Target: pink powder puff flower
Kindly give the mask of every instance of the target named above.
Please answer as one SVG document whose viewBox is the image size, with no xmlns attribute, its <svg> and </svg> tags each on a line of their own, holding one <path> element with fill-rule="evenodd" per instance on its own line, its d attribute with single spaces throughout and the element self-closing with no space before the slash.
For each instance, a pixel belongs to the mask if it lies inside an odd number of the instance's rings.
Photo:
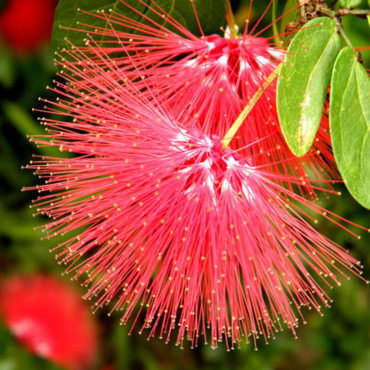
<svg viewBox="0 0 370 370">
<path fill-rule="evenodd" d="M 48 129 L 48 135 L 31 139 L 39 145 L 55 146 L 76 156 L 70 158 L 37 157 L 28 167 L 45 180 L 45 184 L 29 188 L 42 194 L 35 202 L 37 213 L 49 216 L 52 220 L 43 229 L 49 237 L 79 231 L 56 248 L 58 262 L 68 265 L 66 272 L 90 287 L 84 298 L 96 298 L 95 309 L 112 302 L 112 310 L 121 310 L 124 325 L 133 315 L 138 321 L 141 311 L 146 312 L 141 331 L 148 328 L 149 338 L 156 333 L 167 341 L 175 335 L 177 345 L 183 346 L 184 339 L 189 339 L 195 347 L 201 335 L 215 348 L 223 338 L 232 349 L 242 341 L 262 337 L 267 341 L 286 325 L 295 334 L 303 306 L 321 311 L 321 306 L 329 306 L 331 301 L 319 283 L 326 285 L 340 284 L 340 276 L 347 277 L 338 265 L 359 274 L 358 262 L 337 245 L 316 231 L 305 219 L 314 220 L 306 210 L 315 212 L 337 223 L 332 217 L 341 218 L 289 190 L 289 186 L 299 185 L 301 180 L 293 176 L 273 172 L 254 162 L 254 157 L 245 158 L 229 148 L 224 148 L 218 136 L 205 134 L 198 127 L 198 118 L 188 117 L 184 120 L 166 106 L 162 107 L 154 96 L 150 99 L 137 88 L 99 46 L 89 43 L 91 59 L 77 47 L 73 53 L 75 62 L 63 61 L 65 83 L 58 83 L 54 90 L 60 95 L 56 102 L 48 101 L 44 111 L 53 115 L 40 120 Z M 80 86 L 87 82 L 91 87 L 82 92 Z M 321 187 L 311 182 L 311 187 L 319 191 Z"/>
<path fill-rule="evenodd" d="M 23 277 L 16 276 L 4 281 L 0 289 L 0 314 L 5 323 L 20 342 L 33 353 L 45 358 L 67 369 L 86 369 L 93 361 L 97 348 L 97 331 L 88 309 L 79 298 L 77 293 L 66 284 L 53 277 L 37 275 L 33 276 Z"/>
<path fill-rule="evenodd" d="M 7 0 L 1 4 L 5 4 L 0 13 L 0 38 L 18 55 L 25 55 L 32 54 L 36 52 L 49 41 L 51 35 L 55 9 L 58 3 L 58 0 Z"/>
<path fill-rule="evenodd" d="M 149 95 L 154 93 L 162 106 L 166 105 L 183 122 L 193 122 L 189 118 L 198 117 L 197 127 L 208 135 L 214 134 L 223 137 L 249 100 L 284 57 L 284 50 L 269 43 L 271 38 L 263 38 L 259 35 L 269 27 L 255 34 L 255 30 L 259 22 L 249 31 L 247 26 L 243 34 L 233 38 L 227 30 L 224 37 L 214 35 L 197 37 L 164 11 L 153 0 L 148 4 L 138 0 L 148 11 L 144 14 L 122 1 L 130 9 L 140 15 L 146 25 L 115 12 L 92 14 L 92 16 L 103 19 L 108 23 L 106 28 L 84 25 L 91 35 L 104 35 L 102 54 L 111 55 L 113 60 L 140 89 L 151 88 Z M 280 130 L 276 107 L 276 82 L 266 91 L 231 144 L 231 148 L 240 150 L 246 146 L 255 156 L 255 161 L 259 164 L 271 163 L 271 168 L 281 172 L 293 174 L 306 179 L 308 171 L 319 179 L 339 178 L 331 149 L 328 120 L 324 114 L 314 145 L 309 154 L 302 158 L 294 157 L 288 147 Z M 148 17 L 149 10 L 167 22 L 176 33 Z M 315 199 L 316 193 L 307 181 L 305 186 L 299 185 L 301 192 Z M 100 59 L 90 54 L 88 46 L 85 52 L 98 63 Z M 122 84 L 121 73 L 111 75 Z M 84 82 L 90 84 L 90 80 Z"/>
</svg>

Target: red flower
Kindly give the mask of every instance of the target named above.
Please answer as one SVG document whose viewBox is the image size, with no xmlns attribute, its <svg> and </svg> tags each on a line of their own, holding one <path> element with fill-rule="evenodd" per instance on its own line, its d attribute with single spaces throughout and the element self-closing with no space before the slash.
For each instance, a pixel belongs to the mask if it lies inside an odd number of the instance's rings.
<svg viewBox="0 0 370 370">
<path fill-rule="evenodd" d="M 206 327 L 210 328 L 212 346 L 216 347 L 220 339 L 230 339 L 232 347 L 252 335 L 253 341 L 262 335 L 267 342 L 284 324 L 294 332 L 303 306 L 320 310 L 322 305 L 328 306 L 331 301 L 315 279 L 331 284 L 340 284 L 339 275 L 345 275 L 336 265 L 358 271 L 357 261 L 346 254 L 342 248 L 318 233 L 303 217 L 314 220 L 304 211 L 308 209 L 329 218 L 333 215 L 288 189 L 302 183 L 299 178 L 264 170 L 256 161 L 255 156 L 245 158 L 229 148 L 224 148 L 216 135 L 207 135 L 197 128 L 198 118 L 180 113 L 157 100 L 150 87 L 144 95 L 102 50 L 91 42 L 88 51 L 95 58 L 87 58 L 86 50 L 74 49 L 75 63 L 63 59 L 65 84 L 58 83 L 55 90 L 59 95 L 57 102 L 48 102 L 45 111 L 54 115 L 41 121 L 48 129 L 48 136 L 32 139 L 39 145 L 59 146 L 60 150 L 76 154 L 74 158 L 38 157 L 29 167 L 46 180 L 44 184 L 31 189 L 43 194 L 36 201 L 37 212 L 53 218 L 44 230 L 50 237 L 80 229 L 79 236 L 73 236 L 59 246 L 58 261 L 69 265 L 66 271 L 76 278 L 86 276 L 85 284 L 90 286 L 85 298 L 97 296 L 96 309 L 113 300 L 113 309 L 123 310 L 122 323 L 145 308 L 147 315 L 142 329 L 149 328 L 149 337 L 157 332 L 168 341 L 175 330 L 176 343 L 182 346 L 184 338 L 197 345 L 199 336 L 206 336 Z M 55 113 L 65 118 L 53 118 Z"/>
<path fill-rule="evenodd" d="M 56 5 L 58 0 L 9 0 L 5 8 L 0 14 L 0 36 L 18 53 L 23 54 L 33 52 L 39 48 L 44 43 L 49 40 L 51 33 Z"/>
<path fill-rule="evenodd" d="M 40 276 L 32 276 L 30 277 L 15 277 L 3 282 L 0 291 L 0 313 L 5 323 L 16 337 L 23 344 L 32 352 L 68 369 L 86 369 L 94 357 L 97 349 L 97 332 L 88 310 L 74 290 L 67 285 L 52 277 Z"/>
<path fill-rule="evenodd" d="M 117 66 L 133 80 L 137 80 L 136 86 L 141 89 L 150 88 L 149 95 L 154 94 L 162 107 L 166 106 L 184 122 L 193 122 L 188 118 L 197 117 L 196 126 L 209 135 L 215 134 L 223 137 L 257 90 L 282 60 L 284 56 L 284 50 L 271 44 L 269 38 L 258 37 L 261 32 L 254 34 L 255 27 L 234 38 L 226 32 L 225 37 L 217 35 L 197 37 L 184 28 L 173 18 L 167 14 L 152 0 L 149 5 L 139 0 L 146 8 L 144 14 L 127 4 L 128 8 L 140 15 L 147 22 L 145 26 L 116 12 L 96 14 L 92 15 L 106 20 L 109 25 L 104 29 L 89 28 L 89 34 L 104 35 L 105 40 L 102 52 L 112 56 Z M 246 120 L 231 144 L 231 148 L 241 150 L 247 146 L 246 156 L 254 155 L 256 163 L 265 165 L 270 164 L 272 169 L 305 178 L 308 170 L 318 178 L 339 178 L 331 149 L 328 120 L 324 115 L 312 150 L 303 158 L 294 157 L 287 145 L 280 130 L 276 106 L 276 82 L 269 87 Z M 166 20 L 177 33 L 148 18 L 151 10 L 162 20 Z M 300 185 L 301 191 L 314 198 L 315 192 L 310 183 L 306 181 L 306 185 Z M 122 73 L 117 69 L 111 76 L 122 83 Z M 92 59 L 96 58 L 87 47 L 86 52 Z M 122 48 L 128 55 L 122 55 Z M 120 29 L 129 29 L 125 33 Z"/>
</svg>

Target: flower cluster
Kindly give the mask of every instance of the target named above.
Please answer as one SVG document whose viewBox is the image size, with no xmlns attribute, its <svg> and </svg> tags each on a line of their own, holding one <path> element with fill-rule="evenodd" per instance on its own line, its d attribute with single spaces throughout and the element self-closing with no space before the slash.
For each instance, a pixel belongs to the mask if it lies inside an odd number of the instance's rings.
<svg viewBox="0 0 370 370">
<path fill-rule="evenodd" d="M 0 14 L 0 37 L 15 53 L 22 55 L 35 53 L 50 37 L 52 29 L 54 12 L 58 2 L 57 0 L 10 0 L 3 2 L 5 5 Z"/>
<path fill-rule="evenodd" d="M 277 119 L 273 83 L 265 92 L 228 148 L 223 138 L 243 109 L 283 57 L 283 52 L 269 45 L 268 40 L 247 34 L 237 38 L 222 38 L 218 35 L 196 38 L 166 14 L 165 19 L 177 29 L 177 34 L 147 18 L 151 25 L 143 25 L 113 12 L 110 16 L 98 15 L 109 22 L 107 29 L 93 31 L 83 47 L 72 47 L 59 58 L 64 82 L 56 82 L 57 101 L 47 101 L 41 123 L 47 127 L 48 135 L 31 139 L 39 145 L 57 146 L 63 152 L 74 153 L 73 157 L 37 157 L 28 167 L 45 180 L 45 184 L 30 188 L 43 194 L 34 202 L 38 212 L 53 219 L 43 228 L 49 237 L 80 230 L 57 247 L 57 259 L 68 266 L 66 271 L 90 287 L 84 298 L 96 298 L 96 309 L 112 301 L 112 310 L 122 310 L 122 324 L 146 311 L 142 329 L 147 329 L 150 337 L 157 333 L 167 341 L 174 335 L 179 346 L 186 338 L 196 347 L 201 336 L 215 348 L 222 339 L 232 348 L 239 343 L 264 337 L 266 342 L 285 326 L 296 332 L 302 307 L 319 309 L 330 304 L 330 299 L 316 280 L 329 284 L 340 284 L 340 276 L 347 277 L 340 265 L 358 274 L 360 268 L 357 261 L 311 226 L 314 212 L 337 223 L 333 215 L 301 195 L 313 196 L 319 191 L 336 194 L 325 178 L 329 175 L 335 176 L 325 118 L 313 151 L 302 160 L 293 157 L 283 140 Z M 140 33 L 118 32 L 114 27 L 116 22 L 132 30 L 141 29 Z M 105 36 L 102 46 L 94 40 L 94 33 Z M 152 1 L 151 10 L 163 13 Z M 314 172 L 314 181 L 308 178 L 307 171 Z"/>
<path fill-rule="evenodd" d="M 224 37 L 216 35 L 197 37 L 168 15 L 154 2 L 146 6 L 156 16 L 161 16 L 176 32 L 171 31 L 134 8 L 126 5 L 147 22 L 145 26 L 112 10 L 109 15 L 103 12 L 91 15 L 105 21 L 109 26 L 103 30 L 92 27 L 87 31 L 94 37 L 104 36 L 101 46 L 104 54 L 113 58 L 118 70 L 111 73 L 112 78 L 122 82 L 122 70 L 128 79 L 136 81 L 136 85 L 143 93 L 154 94 L 161 105 L 169 108 L 184 124 L 193 125 L 193 117 L 198 118 L 196 125 L 206 134 L 224 137 L 231 125 L 266 79 L 283 60 L 285 50 L 270 44 L 270 38 L 259 37 L 261 31 L 253 35 L 254 27 L 248 34 L 248 26 L 242 35 L 234 38 L 226 31 Z M 276 105 L 276 81 L 263 94 L 231 143 L 231 148 L 241 151 L 247 146 L 248 151 L 244 151 L 243 155 L 258 154 L 254 159 L 258 165 L 270 166 L 273 170 L 305 178 L 309 172 L 319 179 L 339 179 L 331 148 L 328 119 L 326 115 L 322 115 L 322 121 L 311 152 L 302 158 L 295 157 L 291 152 L 282 135 L 278 121 Z M 305 186 L 300 185 L 301 193 L 313 198 L 317 198 L 314 190 L 307 181 Z M 87 55 L 96 60 L 96 54 L 86 47 Z M 123 54 L 118 59 L 113 56 L 119 51 Z M 103 66 L 106 61 L 96 61 Z M 83 84 L 90 84 L 90 79 Z"/>
<path fill-rule="evenodd" d="M 5 323 L 20 342 L 32 352 L 53 362 L 67 369 L 84 369 L 93 361 L 97 348 L 97 330 L 89 314 L 88 309 L 79 298 L 77 293 L 64 283 L 52 277 L 38 275 L 25 277 L 16 276 L 3 282 L 0 289 L 0 314 Z"/>
</svg>

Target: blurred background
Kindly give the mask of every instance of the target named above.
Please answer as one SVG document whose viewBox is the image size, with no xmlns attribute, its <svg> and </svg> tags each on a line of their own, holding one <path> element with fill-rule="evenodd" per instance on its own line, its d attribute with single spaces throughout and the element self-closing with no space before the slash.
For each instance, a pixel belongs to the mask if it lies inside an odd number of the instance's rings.
<svg viewBox="0 0 370 370">
<path fill-rule="evenodd" d="M 94 316 L 90 314 L 89 305 L 79 297 L 84 293 L 78 284 L 60 276 L 64 269 L 56 263 L 49 250 L 58 244 L 56 239 L 41 241 L 42 233 L 36 228 L 46 222 L 40 217 L 33 218 L 29 205 L 35 194 L 21 192 L 22 187 L 35 185 L 37 180 L 30 171 L 20 169 L 31 160 L 32 153 L 49 155 L 48 149 L 38 149 L 28 141 L 27 135 L 40 135 L 44 132 L 31 108 L 42 108 L 37 97 L 54 98 L 44 87 L 50 85 L 55 74 L 50 43 L 50 34 L 57 0 L 0 0 L 0 195 L 0 277 L 2 284 L 0 295 L 0 370 L 93 369 L 97 370 L 146 369 L 262 369 L 300 369 L 331 370 L 342 369 L 365 370 L 370 369 L 370 335 L 369 286 L 355 277 L 329 292 L 334 301 L 331 309 L 323 309 L 324 317 L 305 309 L 303 313 L 309 324 L 299 327 L 297 340 L 287 331 L 279 333 L 276 340 L 267 346 L 260 340 L 258 352 L 250 345 L 243 345 L 241 349 L 227 353 L 223 345 L 214 351 L 206 345 L 193 350 L 187 348 L 181 350 L 173 345 L 166 345 L 158 339 L 147 340 L 145 335 L 140 336 L 135 330 L 128 336 L 129 327 L 119 326 L 119 316 L 107 317 L 107 312 L 101 311 Z M 363 232 L 361 241 L 321 219 L 317 228 L 328 237 L 346 248 L 364 264 L 364 279 L 370 278 L 370 235 Z M 48 321 L 55 336 L 60 338 L 62 348 L 53 353 L 42 348 L 35 349 L 32 344 L 37 333 L 21 340 L 22 330 L 27 329 L 28 320 L 11 327 L 11 319 L 18 320 L 24 311 L 26 316 L 34 314 Z M 322 199 L 322 205 L 335 213 L 366 227 L 370 226 L 370 213 L 354 202 L 345 189 L 338 186 L 343 194 L 341 198 Z M 345 30 L 355 46 L 370 45 L 370 30 L 367 21 L 348 16 L 344 21 Z M 233 1 L 237 21 L 242 24 L 247 15 L 249 0 Z M 252 20 L 258 19 L 266 8 L 268 0 L 254 1 Z M 271 23 L 271 11 L 260 24 L 260 29 Z M 81 349 L 78 355 L 67 352 L 79 342 Z M 370 54 L 364 51 L 364 65 L 370 67 Z M 286 1 L 280 1 L 278 14 L 281 14 Z M 63 325 L 72 329 L 72 335 L 63 330 Z M 29 291 L 37 291 L 37 298 L 30 297 Z M 34 276 L 39 276 L 40 282 L 33 286 Z M 58 319 L 67 320 L 66 324 L 59 324 Z M 51 296 L 47 286 L 56 293 Z M 79 329 L 87 338 L 79 336 Z M 270 29 L 264 36 L 272 34 Z M 86 321 L 84 328 L 79 324 Z M 72 306 L 73 314 L 68 314 Z"/>
</svg>

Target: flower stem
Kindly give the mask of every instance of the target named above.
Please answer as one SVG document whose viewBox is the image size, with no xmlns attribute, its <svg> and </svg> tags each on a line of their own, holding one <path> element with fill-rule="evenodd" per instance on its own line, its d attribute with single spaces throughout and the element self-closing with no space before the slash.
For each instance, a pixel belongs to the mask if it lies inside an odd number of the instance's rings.
<svg viewBox="0 0 370 370">
<path fill-rule="evenodd" d="M 244 121 L 252 110 L 256 104 L 267 88 L 268 88 L 278 75 L 278 74 L 282 65 L 283 64 L 279 64 L 277 68 L 269 75 L 262 85 L 256 92 L 250 100 L 239 116 L 228 131 L 222 141 L 224 148 L 228 147 L 232 139 L 235 135 L 241 126 Z"/>
<path fill-rule="evenodd" d="M 272 9 L 272 21 L 274 37 L 274 43 L 278 45 L 282 43 L 280 38 L 279 36 L 279 32 L 277 26 L 276 16 L 278 3 L 278 0 L 274 0 L 273 2 Z"/>
<path fill-rule="evenodd" d="M 226 19 L 230 33 L 230 37 L 232 38 L 236 38 L 238 33 L 237 26 L 235 22 L 234 16 L 233 14 L 231 5 L 230 0 L 226 0 Z"/>
<path fill-rule="evenodd" d="M 306 20 L 307 15 L 306 12 L 306 5 L 307 5 L 305 1 L 303 1 L 299 3 L 299 5 L 300 15 L 302 20 Z"/>
</svg>

